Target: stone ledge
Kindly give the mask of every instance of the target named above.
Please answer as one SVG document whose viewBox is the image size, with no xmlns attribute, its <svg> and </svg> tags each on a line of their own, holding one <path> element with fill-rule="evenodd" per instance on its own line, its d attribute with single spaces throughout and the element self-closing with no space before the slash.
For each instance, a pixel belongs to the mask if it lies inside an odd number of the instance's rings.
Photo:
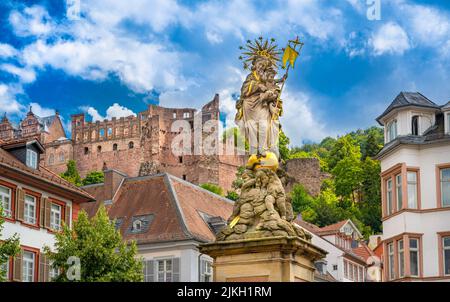
<svg viewBox="0 0 450 302">
<path fill-rule="evenodd" d="M 247 239 L 228 241 L 220 241 L 211 243 L 201 244 L 199 247 L 200 253 L 207 254 L 214 258 L 221 256 L 269 252 L 278 251 L 276 252 L 291 253 L 308 256 L 313 261 L 324 258 L 327 252 L 315 246 L 310 242 L 298 237 L 278 237 L 273 237 L 254 239 Z"/>
</svg>

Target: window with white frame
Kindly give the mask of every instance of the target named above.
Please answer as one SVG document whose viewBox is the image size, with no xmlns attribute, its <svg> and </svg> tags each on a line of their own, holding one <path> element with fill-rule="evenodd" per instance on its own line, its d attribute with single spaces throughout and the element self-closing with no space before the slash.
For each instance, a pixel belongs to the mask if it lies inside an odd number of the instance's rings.
<svg viewBox="0 0 450 302">
<path fill-rule="evenodd" d="M 419 276 L 419 256 L 420 258 L 419 251 L 419 240 L 415 238 L 411 238 L 409 239 L 410 263 L 410 272 L 411 276 Z"/>
<path fill-rule="evenodd" d="M 403 240 L 400 240 L 397 242 L 398 246 L 398 258 L 399 274 L 399 278 L 404 277 L 405 273 L 405 269 L 404 254 L 404 244 Z"/>
<path fill-rule="evenodd" d="M 407 172 L 408 195 L 408 208 L 413 209 L 417 209 L 418 207 L 418 191 L 417 176 L 417 172 L 409 171 L 411 172 Z"/>
<path fill-rule="evenodd" d="M 34 169 L 37 169 L 38 160 L 37 156 L 37 152 L 34 151 L 30 149 L 27 149 L 26 158 L 26 164 L 29 168 L 30 167 Z"/>
<path fill-rule="evenodd" d="M 396 189 L 397 207 L 397 211 L 401 210 L 402 208 L 403 193 L 402 192 L 402 176 L 403 175 L 399 174 L 395 176 L 396 182 Z"/>
<path fill-rule="evenodd" d="M 394 259 L 394 248 L 393 243 L 389 243 L 387 246 L 388 254 L 388 271 L 389 279 L 392 280 L 395 278 L 395 274 Z"/>
<path fill-rule="evenodd" d="M 11 191 L 9 188 L 2 186 L 0 186 L 0 203 L 2 207 L 3 211 L 3 215 L 6 217 L 12 217 L 12 208 L 11 195 Z"/>
<path fill-rule="evenodd" d="M 443 269 L 444 275 L 450 275 L 450 236 L 448 237 L 444 237 L 442 238 L 443 242 L 442 241 L 443 251 L 443 261 L 444 271 Z"/>
<path fill-rule="evenodd" d="M 201 269 L 202 269 L 201 276 L 201 282 L 212 282 L 212 265 L 211 261 L 206 260 L 202 260 Z"/>
<path fill-rule="evenodd" d="M 157 260 L 157 266 L 158 282 L 172 282 L 173 278 L 172 259 L 165 259 L 161 260 Z"/>
<path fill-rule="evenodd" d="M 24 214 L 24 220 L 26 223 L 35 224 L 36 222 L 36 198 L 30 195 L 25 195 Z"/>
<path fill-rule="evenodd" d="M 189 118 L 190 117 L 190 113 L 188 112 L 184 112 L 183 114 L 183 118 Z"/>
<path fill-rule="evenodd" d="M 447 133 L 450 134 L 450 113 L 447 113 Z"/>
<path fill-rule="evenodd" d="M 441 203 L 443 207 L 449 207 L 450 205 L 450 168 L 445 168 L 447 169 L 441 169 L 440 171 L 441 191 Z"/>
<path fill-rule="evenodd" d="M 389 142 L 393 140 L 397 137 L 397 121 L 395 120 L 389 123 L 388 122 L 387 129 L 387 138 L 388 138 L 387 142 Z"/>
<path fill-rule="evenodd" d="M 61 205 L 56 204 L 52 203 L 51 205 L 50 214 L 50 228 L 54 230 L 60 230 L 61 228 L 61 221 L 62 209 Z"/>
<path fill-rule="evenodd" d="M 386 183 L 387 190 L 387 194 L 386 198 L 387 202 L 387 214 L 389 215 L 393 213 L 393 200 L 392 183 L 393 183 L 392 179 L 388 179 Z"/>
<path fill-rule="evenodd" d="M 348 279 L 348 265 L 347 261 L 344 260 L 344 277 Z"/>
<path fill-rule="evenodd" d="M 23 251 L 22 270 L 22 281 L 27 282 L 33 282 L 35 279 L 35 265 L 36 257 L 35 253 L 27 251 Z"/>
</svg>

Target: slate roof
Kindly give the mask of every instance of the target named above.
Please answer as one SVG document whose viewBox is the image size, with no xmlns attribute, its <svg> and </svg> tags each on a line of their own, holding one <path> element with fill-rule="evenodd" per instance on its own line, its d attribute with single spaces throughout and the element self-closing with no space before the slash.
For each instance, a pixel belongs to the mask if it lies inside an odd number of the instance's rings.
<svg viewBox="0 0 450 302">
<path fill-rule="evenodd" d="M 222 217 L 225 221 L 232 214 L 233 202 L 164 172 L 163 174 L 141 177 L 129 177 L 125 179 L 117 190 L 112 204 L 106 206 L 111 219 L 122 219 L 119 229 L 125 240 L 136 240 L 138 244 L 182 240 L 196 240 L 202 242 L 215 241 L 215 233 L 202 216 L 202 212 L 212 217 Z M 94 195 L 97 201 L 82 204 L 81 207 L 87 211 L 90 216 L 94 215 L 105 200 L 104 184 L 82 187 L 87 191 Z M 138 233 L 127 232 L 134 218 L 141 215 L 153 215 L 147 231 Z"/>
<path fill-rule="evenodd" d="M 382 125 L 381 119 L 392 111 L 392 110 L 409 106 L 421 107 L 426 108 L 430 108 L 439 110 L 441 106 L 439 106 L 420 93 L 418 92 L 412 93 L 414 92 L 401 92 L 393 101 L 388 107 L 376 120 Z"/>
<path fill-rule="evenodd" d="M 441 109 L 444 109 L 442 110 L 446 109 L 450 109 L 450 100 L 449 102 L 442 106 Z"/>
</svg>

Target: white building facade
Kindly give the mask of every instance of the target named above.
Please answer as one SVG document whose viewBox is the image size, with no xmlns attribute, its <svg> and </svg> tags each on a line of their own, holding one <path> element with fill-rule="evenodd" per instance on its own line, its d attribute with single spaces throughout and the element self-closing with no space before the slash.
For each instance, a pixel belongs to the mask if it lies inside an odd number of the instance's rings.
<svg viewBox="0 0 450 302">
<path fill-rule="evenodd" d="M 377 156 L 381 163 L 381 177 L 383 235 L 384 281 L 450 281 L 450 114 L 450 104 L 442 106 L 437 105 L 419 93 L 401 92 L 389 107 L 377 120 L 385 129 L 385 146 Z"/>
</svg>

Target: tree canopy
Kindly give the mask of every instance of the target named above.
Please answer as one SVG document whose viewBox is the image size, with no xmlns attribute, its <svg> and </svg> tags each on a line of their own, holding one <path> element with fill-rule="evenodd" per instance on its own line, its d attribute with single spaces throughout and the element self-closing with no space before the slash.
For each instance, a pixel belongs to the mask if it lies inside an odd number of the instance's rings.
<svg viewBox="0 0 450 302">
<path fill-rule="evenodd" d="M 308 144 L 290 149 L 289 158 L 301 158 L 314 157 L 319 159 L 321 171 L 331 174 L 331 179 L 324 181 L 319 197 L 313 197 L 300 185 L 295 185 L 291 194 L 294 209 L 297 213 L 301 213 L 304 220 L 322 226 L 334 223 L 344 219 L 352 219 L 365 236 L 381 231 L 380 163 L 372 158 L 382 149 L 384 140 L 382 128 L 372 127 L 364 130 L 358 130 L 337 138 L 327 137 L 319 143 Z"/>
<path fill-rule="evenodd" d="M 88 173 L 84 179 L 82 180 L 82 184 L 83 186 L 93 184 L 103 183 L 104 181 L 104 173 L 101 171 L 93 171 L 89 173 Z"/>
<path fill-rule="evenodd" d="M 107 214 L 105 207 L 101 206 L 96 215 L 90 219 L 85 211 L 80 212 L 77 220 L 73 222 L 73 228 L 71 229 L 65 224 L 62 232 L 55 235 L 55 249 L 53 252 L 47 245 L 44 249 L 46 254 L 54 268 L 58 268 L 60 273 L 54 280 L 62 282 L 69 281 L 94 282 L 115 281 L 143 281 L 143 268 L 141 259 L 136 259 L 137 247 L 135 242 L 124 242 L 119 232 L 115 228 L 115 222 L 110 220 Z M 72 256 L 79 259 L 80 269 L 79 280 L 71 280 L 69 272 L 73 266 L 70 260 Z"/>
</svg>

